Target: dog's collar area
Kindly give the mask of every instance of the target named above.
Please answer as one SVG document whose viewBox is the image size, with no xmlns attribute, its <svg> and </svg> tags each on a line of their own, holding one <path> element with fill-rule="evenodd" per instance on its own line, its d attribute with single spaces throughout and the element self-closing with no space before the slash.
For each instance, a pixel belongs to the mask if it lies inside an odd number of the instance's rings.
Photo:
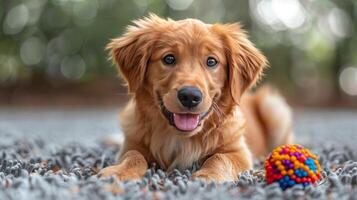
<svg viewBox="0 0 357 200">
<path fill-rule="evenodd" d="M 170 125 L 175 127 L 178 130 L 182 132 L 188 132 L 183 130 L 182 130 L 178 128 L 175 124 L 174 119 L 174 113 L 170 112 L 165 106 L 163 102 L 164 101 L 160 101 L 159 107 L 160 107 L 162 113 L 168 121 Z M 201 126 L 202 120 L 209 114 L 212 109 L 212 106 L 211 106 L 208 111 L 200 114 L 199 117 L 199 121 L 197 127 Z"/>
</svg>

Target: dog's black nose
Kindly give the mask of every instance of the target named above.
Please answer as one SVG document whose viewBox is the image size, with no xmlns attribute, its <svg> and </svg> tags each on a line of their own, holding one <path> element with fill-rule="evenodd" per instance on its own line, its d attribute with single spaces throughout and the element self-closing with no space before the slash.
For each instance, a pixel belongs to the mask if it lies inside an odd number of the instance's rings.
<svg viewBox="0 0 357 200">
<path fill-rule="evenodd" d="M 188 108 L 192 108 L 197 106 L 202 100 L 202 94 L 200 90 L 198 88 L 194 87 L 184 87 L 180 89 L 177 94 L 177 98 L 178 98 L 182 105 Z"/>
</svg>

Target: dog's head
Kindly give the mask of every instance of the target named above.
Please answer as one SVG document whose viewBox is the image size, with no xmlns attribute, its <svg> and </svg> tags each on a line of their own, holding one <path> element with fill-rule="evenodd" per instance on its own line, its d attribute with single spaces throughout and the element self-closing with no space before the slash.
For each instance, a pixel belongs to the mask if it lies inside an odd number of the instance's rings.
<svg viewBox="0 0 357 200">
<path fill-rule="evenodd" d="M 238 104 L 243 92 L 256 82 L 267 62 L 264 56 L 250 42 L 239 24 L 205 24 L 198 20 L 190 19 L 176 21 L 163 19 L 151 14 L 150 17 L 135 21 L 134 26 L 130 26 L 123 36 L 109 43 L 108 47 L 111 51 L 111 56 L 116 63 L 120 72 L 128 84 L 129 92 L 136 94 L 146 90 L 155 102 L 157 108 L 161 110 L 163 117 L 167 119 L 167 123 L 175 127 L 178 134 L 189 136 L 193 135 L 201 130 L 205 120 L 219 103 L 222 97 L 229 98 L 231 103 Z"/>
</svg>

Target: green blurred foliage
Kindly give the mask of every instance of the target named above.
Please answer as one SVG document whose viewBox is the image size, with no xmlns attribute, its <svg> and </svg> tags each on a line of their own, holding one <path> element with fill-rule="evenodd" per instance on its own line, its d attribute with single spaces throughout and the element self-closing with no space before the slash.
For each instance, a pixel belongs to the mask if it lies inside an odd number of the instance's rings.
<svg viewBox="0 0 357 200">
<path fill-rule="evenodd" d="M 197 18 L 207 23 L 221 23 L 241 22 L 251 35 L 251 39 L 268 57 L 271 67 L 266 72 L 269 81 L 280 87 L 286 93 L 298 97 L 302 94 L 307 95 L 303 99 L 322 100 L 328 100 L 357 95 L 357 36 L 356 32 L 357 20 L 357 0 L 337 0 L 333 1 L 321 0 L 205 0 L 53 0 L 0 0 L 0 85 L 9 85 L 23 81 L 33 81 L 39 78 L 50 82 L 59 81 L 91 81 L 97 78 L 115 75 L 114 69 L 108 60 L 105 46 L 111 38 L 119 36 L 132 21 L 152 12 L 160 16 L 176 19 Z M 341 75 L 345 68 L 349 68 L 348 75 Z"/>
</svg>

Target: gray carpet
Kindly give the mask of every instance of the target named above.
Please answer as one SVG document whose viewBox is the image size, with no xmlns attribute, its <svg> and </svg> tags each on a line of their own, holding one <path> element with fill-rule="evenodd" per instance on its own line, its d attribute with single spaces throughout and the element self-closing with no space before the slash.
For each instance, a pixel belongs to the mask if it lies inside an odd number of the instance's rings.
<svg viewBox="0 0 357 200">
<path fill-rule="evenodd" d="M 188 180 L 191 174 L 190 170 L 180 171 L 176 170 L 167 173 L 152 164 L 142 180 L 136 181 L 118 182 L 113 179 L 99 179 L 94 175 L 102 168 L 112 164 L 118 147 L 107 145 L 101 142 L 110 135 L 121 135 L 116 119 L 118 109 L 109 107 L 103 108 L 90 108 L 63 109 L 55 108 L 0 108 L 0 199 L 104 199 L 273 199 L 357 199 L 357 112 L 345 110 L 325 111 L 321 110 L 301 109 L 296 110 L 295 125 L 296 141 L 308 147 L 319 156 L 320 163 L 323 168 L 323 178 L 316 187 L 304 188 L 297 186 L 282 192 L 277 184 L 266 185 L 264 181 L 264 173 L 261 161 L 256 161 L 254 170 L 245 172 L 239 175 L 239 181 L 234 183 L 207 183 L 199 180 L 195 181 Z"/>
</svg>

